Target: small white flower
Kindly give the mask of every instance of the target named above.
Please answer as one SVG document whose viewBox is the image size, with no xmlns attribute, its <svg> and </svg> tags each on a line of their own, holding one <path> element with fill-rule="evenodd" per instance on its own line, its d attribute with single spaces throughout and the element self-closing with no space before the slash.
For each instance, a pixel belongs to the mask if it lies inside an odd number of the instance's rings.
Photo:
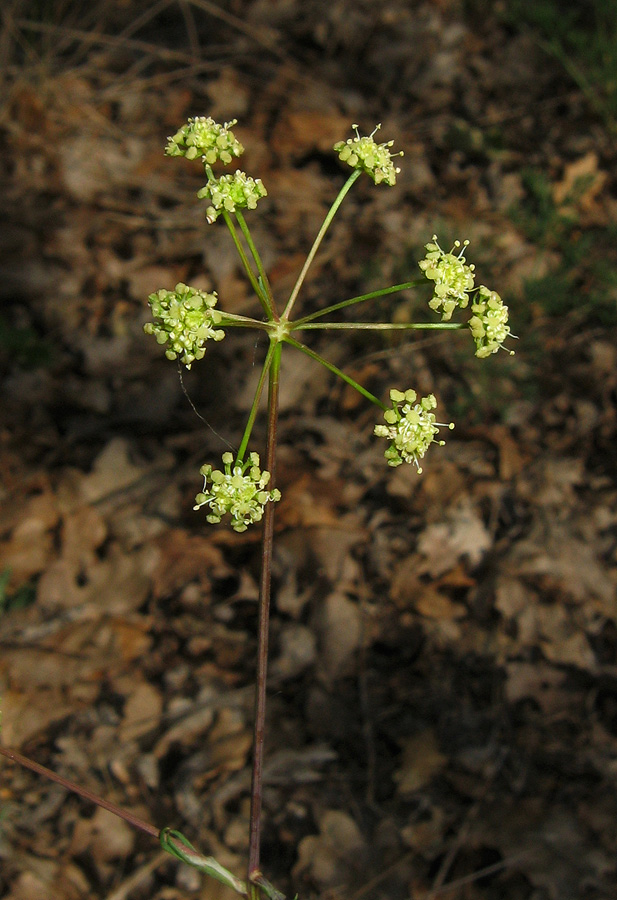
<svg viewBox="0 0 617 900">
<path fill-rule="evenodd" d="M 497 292 L 491 291 L 482 284 L 471 306 L 472 316 L 469 322 L 469 326 L 476 345 L 476 357 L 485 358 L 503 348 L 503 343 L 510 333 L 510 328 L 508 324 L 508 309 Z M 512 355 L 515 351 L 509 351 Z"/>
<path fill-rule="evenodd" d="M 215 470 L 208 464 L 201 467 L 200 472 L 204 477 L 204 490 L 196 495 L 194 511 L 205 505 L 210 507 L 211 512 L 207 517 L 208 523 L 219 523 L 223 515 L 230 513 L 232 528 L 238 532 L 244 532 L 249 525 L 261 520 L 266 503 L 279 501 L 281 496 L 279 489 L 267 491 L 266 487 L 270 480 L 270 473 L 259 469 L 259 454 L 251 453 L 245 462 L 235 461 L 232 453 L 226 452 L 222 457 L 225 471 Z"/>
<path fill-rule="evenodd" d="M 438 426 L 454 428 L 454 423 L 445 424 L 436 422 L 434 413 L 430 411 L 437 407 L 434 395 L 430 394 L 416 402 L 418 394 L 412 389 L 403 392 L 394 389 L 389 392 L 393 408 L 384 412 L 385 425 L 375 425 L 374 435 L 385 437 L 391 442 L 384 454 L 389 466 L 396 467 L 406 462 L 415 464 L 419 475 L 422 471 L 419 462 L 433 442 L 442 446 L 446 442 L 436 440 L 435 436 L 438 432 Z"/>
<path fill-rule="evenodd" d="M 419 262 L 419 266 L 427 278 L 435 282 L 434 291 L 434 296 L 429 302 L 429 307 L 436 311 L 442 310 L 442 322 L 450 319 L 455 307 L 465 308 L 469 302 L 469 292 L 474 286 L 474 265 L 467 265 L 464 253 L 470 241 L 456 241 L 450 253 L 445 253 L 438 244 L 436 235 L 433 235 L 432 241 L 425 245 L 428 252 L 425 258 Z M 459 252 L 455 255 L 454 251 L 459 248 Z"/>
</svg>

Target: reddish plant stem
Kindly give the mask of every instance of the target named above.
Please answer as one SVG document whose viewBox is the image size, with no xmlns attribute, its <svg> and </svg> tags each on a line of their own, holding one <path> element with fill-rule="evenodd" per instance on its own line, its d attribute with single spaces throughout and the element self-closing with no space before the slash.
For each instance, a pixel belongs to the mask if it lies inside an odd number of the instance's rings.
<svg viewBox="0 0 617 900">
<path fill-rule="evenodd" d="M 159 840 L 160 830 L 151 824 L 94 793 L 69 780 L 12 749 L 0 747 L 0 754 L 46 778 L 56 782 L 68 790 L 73 792 L 85 799 L 107 810 L 121 818 L 134 827 L 143 831 Z"/>
<path fill-rule="evenodd" d="M 262 778 L 265 728 L 270 596 L 274 521 L 274 503 L 268 502 L 264 509 L 262 544 L 262 556 L 258 616 L 257 661 L 254 724 L 253 757 L 249 835 L 248 885 L 252 898 L 259 897 L 259 891 L 254 883 L 260 872 L 261 807 L 262 803 Z M 275 484 L 277 426 L 279 399 L 279 379 L 281 348 L 279 343 L 275 350 L 269 374 L 266 467 L 272 476 L 267 489 L 273 489 Z"/>
</svg>

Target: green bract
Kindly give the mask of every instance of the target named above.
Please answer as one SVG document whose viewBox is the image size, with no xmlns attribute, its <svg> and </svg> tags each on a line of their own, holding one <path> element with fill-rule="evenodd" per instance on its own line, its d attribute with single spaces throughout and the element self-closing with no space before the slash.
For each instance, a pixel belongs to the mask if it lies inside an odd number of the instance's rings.
<svg viewBox="0 0 617 900">
<path fill-rule="evenodd" d="M 218 124 L 210 117 L 196 117 L 189 119 L 187 124 L 181 127 L 173 137 L 168 138 L 168 143 L 165 151 L 167 156 L 184 156 L 189 159 L 201 157 L 204 162 L 211 165 L 219 160 L 224 164 L 229 164 L 233 157 L 239 157 L 244 151 L 242 144 L 236 139 L 230 128 L 237 123 L 235 119 L 222 125 Z"/>
<path fill-rule="evenodd" d="M 179 357 L 189 370 L 194 360 L 204 358 L 206 340 L 221 341 L 225 335 L 224 331 L 213 327 L 221 321 L 221 313 L 213 308 L 217 302 L 217 293 L 207 293 L 178 282 L 173 292 L 162 289 L 149 296 L 149 301 L 155 321 L 146 323 L 143 328 L 146 333 L 155 335 L 159 344 L 170 344 L 165 354 L 171 361 Z"/>
<path fill-rule="evenodd" d="M 384 454 L 389 466 L 396 467 L 406 462 L 415 464 L 419 475 L 422 471 L 419 462 L 433 442 L 442 445 L 446 442 L 434 440 L 439 426 L 453 428 L 453 423 L 445 424 L 436 422 L 432 409 L 436 408 L 436 399 L 431 393 L 416 403 L 417 393 L 410 389 L 404 392 L 394 389 L 389 392 L 393 408 L 383 412 L 387 425 L 375 425 L 374 430 L 375 435 L 388 438 L 391 442 Z"/>
<path fill-rule="evenodd" d="M 473 315 L 469 322 L 469 326 L 476 345 L 476 357 L 484 358 L 496 352 L 503 347 L 503 342 L 511 332 L 508 323 L 508 309 L 497 292 L 492 291 L 483 285 L 479 289 L 471 307 Z"/>
<path fill-rule="evenodd" d="M 390 186 L 396 184 L 396 175 L 400 172 L 400 168 L 396 168 L 392 162 L 392 156 L 390 149 L 393 145 L 393 141 L 377 144 L 374 140 L 373 136 L 382 125 L 378 124 L 372 134 L 368 136 L 360 137 L 357 124 L 352 126 L 356 133 L 356 137 L 337 142 L 334 146 L 334 150 L 338 153 L 341 161 L 346 162 L 350 167 L 364 171 L 378 184 L 382 182 Z M 403 155 L 402 152 L 395 155 Z"/>
<path fill-rule="evenodd" d="M 224 209 L 231 213 L 244 208 L 254 209 L 259 199 L 267 195 L 267 191 L 260 179 L 254 179 L 238 169 L 233 175 L 226 174 L 217 179 L 211 179 L 196 195 L 201 199 L 207 199 L 212 204 L 207 208 L 206 217 L 208 222 L 213 223 Z"/>
<path fill-rule="evenodd" d="M 222 457 L 225 471 L 215 470 L 208 464 L 201 467 L 200 472 L 204 477 L 204 489 L 195 498 L 195 510 L 207 504 L 211 511 L 206 520 L 211 523 L 219 523 L 223 515 L 230 513 L 232 528 L 238 532 L 244 532 L 250 524 L 260 521 L 263 515 L 265 504 L 269 501 L 277 502 L 282 494 L 276 489 L 269 491 L 265 489 L 270 480 L 270 473 L 259 469 L 259 454 L 252 452 L 246 461 L 234 461 L 233 453 L 225 452 Z"/>
<path fill-rule="evenodd" d="M 428 305 L 437 312 L 442 307 L 442 322 L 450 319 L 454 310 L 458 306 L 465 309 L 469 302 L 468 292 L 474 288 L 474 265 L 466 265 L 464 251 L 470 241 L 465 241 L 462 246 L 460 241 L 456 241 L 450 253 L 445 253 L 438 244 L 436 235 L 433 235 L 432 241 L 425 245 L 427 252 L 426 257 L 418 264 L 428 279 L 435 282 L 434 291 L 434 296 Z M 461 247 L 457 255 L 453 251 Z"/>
</svg>

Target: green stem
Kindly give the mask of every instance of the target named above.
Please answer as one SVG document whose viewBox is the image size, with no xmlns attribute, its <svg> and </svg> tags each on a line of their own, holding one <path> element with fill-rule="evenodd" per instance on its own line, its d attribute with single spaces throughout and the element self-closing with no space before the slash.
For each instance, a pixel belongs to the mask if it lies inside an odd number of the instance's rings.
<svg viewBox="0 0 617 900">
<path fill-rule="evenodd" d="M 292 291 L 282 316 L 283 320 L 288 320 L 293 306 L 307 274 L 309 268 L 330 225 L 334 217 L 344 198 L 362 172 L 358 169 L 353 171 L 336 198 L 329 211 L 317 235 Z"/>
<path fill-rule="evenodd" d="M 271 341 L 265 358 L 246 426 L 237 455 L 237 461 L 242 462 L 248 446 L 248 444 L 257 414 L 261 397 L 265 383 L 266 376 L 273 364 L 277 344 Z"/>
<path fill-rule="evenodd" d="M 273 319 L 273 314 L 270 308 L 267 297 L 259 284 L 251 267 L 243 247 L 240 241 L 235 227 L 228 211 L 224 209 L 222 211 L 223 217 L 233 240 L 248 278 L 263 308 L 266 315 L 269 319 Z M 214 182 L 217 180 L 210 165 L 205 165 L 205 171 L 209 182 Z"/>
<path fill-rule="evenodd" d="M 425 279 L 419 278 L 419 279 L 370 292 L 365 294 L 354 297 L 317 311 L 300 319 L 295 323 L 295 327 L 323 316 L 340 309 L 374 298 L 402 291 L 418 285 L 424 283 Z"/>
<path fill-rule="evenodd" d="M 239 255 L 248 278 L 263 308 L 267 318 L 271 320 L 273 316 L 268 299 L 254 273 L 251 267 L 232 220 L 229 213 L 224 209 L 222 213 L 226 224 L 229 230 Z"/>
<path fill-rule="evenodd" d="M 259 896 L 261 824 L 264 743 L 265 735 L 266 693 L 269 627 L 274 520 L 274 502 L 265 504 L 263 523 L 261 568 L 258 616 L 257 665 L 255 701 L 254 733 L 249 835 L 248 887 L 251 900 L 258 900 Z M 275 487 L 277 428 L 279 401 L 279 379 L 282 346 L 280 342 L 273 343 L 272 359 L 269 368 L 268 412 L 266 467 L 271 476 L 268 489 Z"/>
<path fill-rule="evenodd" d="M 217 327 L 225 328 L 226 327 L 237 327 L 254 328 L 266 331 L 271 331 L 271 323 L 249 317 L 231 313 L 220 311 L 221 318 L 220 321 L 215 323 Z"/>
<path fill-rule="evenodd" d="M 300 350 L 317 362 L 321 364 L 356 390 L 367 399 L 385 411 L 390 408 L 360 384 L 333 364 L 305 345 L 297 341 L 289 335 L 283 339 L 288 343 Z"/>
<path fill-rule="evenodd" d="M 361 330 L 387 331 L 400 330 L 457 330 L 467 326 L 461 323 L 380 323 L 358 322 L 339 322 L 335 323 L 311 323 L 299 326 L 294 323 L 292 331 L 301 330 L 342 330 L 346 329 Z"/>
<path fill-rule="evenodd" d="M 235 215 L 257 267 L 263 288 L 264 296 L 269 308 L 269 314 L 267 318 L 277 320 L 278 316 L 276 312 L 272 291 L 267 274 L 265 270 L 259 253 L 252 238 L 250 231 L 242 213 L 240 210 L 236 210 Z"/>
</svg>

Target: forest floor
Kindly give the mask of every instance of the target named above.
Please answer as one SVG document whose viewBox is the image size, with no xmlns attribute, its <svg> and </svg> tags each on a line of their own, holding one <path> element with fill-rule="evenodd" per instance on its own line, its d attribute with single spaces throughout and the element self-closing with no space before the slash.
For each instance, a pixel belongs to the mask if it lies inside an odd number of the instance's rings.
<svg viewBox="0 0 617 900">
<path fill-rule="evenodd" d="M 395 188 L 359 181 L 336 217 L 299 300 L 303 311 L 417 277 L 424 244 L 436 233 L 444 247 L 469 238 L 468 262 L 508 303 L 516 353 L 477 360 L 467 333 L 418 332 L 419 337 L 317 336 L 311 345 L 382 399 L 392 387 L 436 393 L 442 420 L 456 422 L 443 447 L 431 447 L 420 476 L 412 466 L 387 469 L 372 405 L 293 349 L 283 363 L 276 524 L 262 863 L 266 876 L 291 898 L 329 900 L 611 900 L 617 878 L 617 486 L 616 482 L 617 318 L 617 139 L 610 94 L 573 78 L 508 4 L 388 1 L 246 0 L 39 4 L 5 3 L 0 48 L 3 73 L 0 356 L 3 413 L 0 431 L 0 741 L 160 826 L 179 828 L 199 847 L 242 876 L 246 858 L 260 529 L 239 535 L 191 510 L 204 464 L 240 441 L 266 345 L 249 334 L 232 335 L 183 375 L 144 331 L 150 292 L 183 281 L 217 293 L 223 310 L 259 314 L 224 224 L 205 223 L 199 167 L 163 156 L 166 139 L 192 114 L 237 121 L 246 171 L 263 179 L 269 194 L 248 219 L 278 299 L 287 297 L 319 226 L 347 174 L 331 149 L 356 123 L 405 151 Z M 229 891 L 179 863 L 115 817 L 0 757 L 0 896 L 16 900 L 231 898 Z M 341 319 L 431 321 L 428 285 L 341 313 Z M 263 454 L 264 421 L 259 418 L 253 445 Z"/>
</svg>

